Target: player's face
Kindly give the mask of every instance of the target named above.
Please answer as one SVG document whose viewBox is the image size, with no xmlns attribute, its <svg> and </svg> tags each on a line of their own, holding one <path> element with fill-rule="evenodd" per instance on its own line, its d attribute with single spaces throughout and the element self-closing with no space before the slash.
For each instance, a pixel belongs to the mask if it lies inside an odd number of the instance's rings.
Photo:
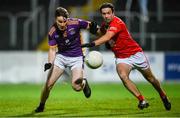
<svg viewBox="0 0 180 118">
<path fill-rule="evenodd" d="M 114 16 L 114 14 L 111 9 L 112 8 L 103 8 L 102 10 L 101 8 L 101 12 L 103 19 L 106 21 L 104 22 L 110 23 L 108 22 L 112 21 L 112 20 Z"/>
<path fill-rule="evenodd" d="M 56 16 L 56 23 L 59 29 L 63 31 L 66 30 L 67 26 L 67 18 L 66 18 L 62 16 L 58 16 L 57 18 Z"/>
</svg>

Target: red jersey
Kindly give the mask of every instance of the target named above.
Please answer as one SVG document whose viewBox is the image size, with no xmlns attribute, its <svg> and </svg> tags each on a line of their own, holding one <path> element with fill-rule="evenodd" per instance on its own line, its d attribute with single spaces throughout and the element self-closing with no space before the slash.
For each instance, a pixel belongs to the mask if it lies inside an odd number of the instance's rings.
<svg viewBox="0 0 180 118">
<path fill-rule="evenodd" d="M 102 32 L 105 31 L 104 34 L 107 30 L 107 32 L 114 32 L 115 34 L 109 42 L 111 47 L 111 50 L 114 52 L 115 56 L 115 57 L 120 58 L 125 58 L 129 57 L 134 54 L 138 52 L 142 51 L 142 49 L 137 43 L 131 36 L 126 27 L 125 23 L 119 18 L 115 16 L 114 16 L 113 20 L 108 24 L 106 25 L 104 21 L 101 26 L 101 30 Z"/>
</svg>

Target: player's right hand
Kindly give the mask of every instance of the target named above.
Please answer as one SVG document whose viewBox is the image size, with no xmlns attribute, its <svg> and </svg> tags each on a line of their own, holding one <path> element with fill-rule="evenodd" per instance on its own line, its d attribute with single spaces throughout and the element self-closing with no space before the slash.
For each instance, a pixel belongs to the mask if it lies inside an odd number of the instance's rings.
<svg viewBox="0 0 180 118">
<path fill-rule="evenodd" d="M 44 71 L 45 71 L 51 68 L 52 66 L 52 64 L 50 63 L 45 63 L 44 67 Z"/>
<path fill-rule="evenodd" d="M 98 30 L 98 26 L 96 22 L 94 21 L 93 21 L 89 24 L 90 28 L 90 33 L 95 34 L 96 34 Z"/>
</svg>

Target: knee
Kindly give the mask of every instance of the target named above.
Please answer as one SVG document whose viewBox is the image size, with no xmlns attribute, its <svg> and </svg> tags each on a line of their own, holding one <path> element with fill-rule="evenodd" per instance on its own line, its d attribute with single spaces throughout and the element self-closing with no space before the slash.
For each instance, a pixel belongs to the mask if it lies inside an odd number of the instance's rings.
<svg viewBox="0 0 180 118">
<path fill-rule="evenodd" d="M 149 82 L 152 84 L 156 84 L 160 82 L 154 77 L 150 78 L 149 77 Z"/>
<path fill-rule="evenodd" d="M 76 81 L 72 82 L 72 87 L 76 92 L 77 90 L 77 92 L 82 90 L 83 88 L 82 81 L 84 80 L 81 78 L 77 79 Z"/>
<path fill-rule="evenodd" d="M 154 83 L 155 81 L 155 79 L 154 78 L 150 78 L 147 80 L 151 83 Z"/>
<path fill-rule="evenodd" d="M 82 87 L 81 86 L 76 84 L 72 84 L 72 88 L 76 91 L 78 92 L 82 90 Z"/>
<path fill-rule="evenodd" d="M 129 83 L 129 78 L 127 74 L 120 74 L 120 78 L 125 86 Z"/>
<path fill-rule="evenodd" d="M 151 76 L 147 76 L 146 79 L 151 83 L 155 83 L 157 81 L 155 77 L 152 75 Z"/>
<path fill-rule="evenodd" d="M 127 74 L 123 73 L 125 74 L 121 73 L 123 74 L 120 74 L 120 79 L 124 82 L 126 82 L 128 79 L 129 78 Z"/>
</svg>

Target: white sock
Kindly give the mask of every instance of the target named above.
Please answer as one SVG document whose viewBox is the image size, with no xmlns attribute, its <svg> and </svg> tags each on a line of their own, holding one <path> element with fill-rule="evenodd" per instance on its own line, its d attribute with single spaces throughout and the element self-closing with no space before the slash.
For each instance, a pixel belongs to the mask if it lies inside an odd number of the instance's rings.
<svg viewBox="0 0 180 118">
<path fill-rule="evenodd" d="M 86 82 L 86 80 L 84 78 L 82 82 L 83 88 L 84 89 Z"/>
</svg>

